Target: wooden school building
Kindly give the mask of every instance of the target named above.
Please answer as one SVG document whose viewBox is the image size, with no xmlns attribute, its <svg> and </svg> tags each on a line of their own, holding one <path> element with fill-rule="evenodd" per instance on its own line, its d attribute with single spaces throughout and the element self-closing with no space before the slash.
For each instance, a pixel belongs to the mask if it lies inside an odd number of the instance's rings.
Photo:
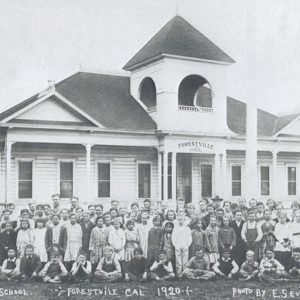
<svg viewBox="0 0 300 300">
<path fill-rule="evenodd" d="M 251 106 L 251 99 L 248 99 L 248 109 L 245 103 L 230 97 L 227 92 L 226 73 L 235 61 L 184 19 L 176 15 L 123 67 L 129 76 L 118 76 L 81 72 L 67 78 L 0 114 L 0 203 L 14 202 L 17 206 L 32 201 L 39 203 L 50 203 L 52 194 L 59 193 L 65 203 L 73 195 L 79 197 L 81 203 L 100 203 L 106 206 L 114 198 L 124 205 L 150 197 L 152 201 L 183 198 L 187 202 L 197 203 L 202 197 L 211 198 L 218 196 L 224 199 L 235 200 L 241 197 L 248 198 L 283 200 L 285 206 L 300 196 L 300 114 L 277 116 Z"/>
</svg>

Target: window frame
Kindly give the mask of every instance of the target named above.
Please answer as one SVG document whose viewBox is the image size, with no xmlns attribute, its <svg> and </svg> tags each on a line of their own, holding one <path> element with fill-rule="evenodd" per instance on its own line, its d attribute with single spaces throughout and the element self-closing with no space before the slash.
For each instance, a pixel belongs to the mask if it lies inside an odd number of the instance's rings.
<svg viewBox="0 0 300 300">
<path fill-rule="evenodd" d="M 17 199 L 17 201 L 24 201 L 33 200 L 35 196 L 35 158 L 25 158 L 21 157 L 23 158 L 15 158 L 16 168 L 16 172 L 15 186 L 16 186 L 15 190 L 16 192 L 15 199 Z M 30 198 L 20 198 L 19 195 L 19 162 L 32 162 L 32 197 Z"/>
<path fill-rule="evenodd" d="M 153 194 L 153 162 L 151 161 L 137 161 L 136 164 L 136 193 L 137 199 L 141 200 L 146 199 L 151 199 Z M 150 166 L 150 197 L 146 197 L 142 198 L 139 197 L 139 164 L 149 164 Z"/>
<path fill-rule="evenodd" d="M 272 165 L 267 163 L 263 163 L 258 165 L 259 169 L 259 195 L 262 197 L 270 197 L 272 194 Z M 269 169 L 269 194 L 267 195 L 262 195 L 262 180 L 261 167 L 268 167 Z"/>
<path fill-rule="evenodd" d="M 216 185 L 215 178 L 215 167 L 214 163 L 210 162 L 200 162 L 199 167 L 199 177 L 200 189 L 199 193 L 201 198 L 203 197 L 208 198 L 213 198 L 213 197 L 215 193 L 215 183 Z M 203 165 L 207 165 L 211 166 L 212 170 L 211 183 L 212 181 L 211 197 L 206 196 L 202 196 L 202 177 L 201 170 Z"/>
<path fill-rule="evenodd" d="M 286 164 L 286 192 L 288 197 L 294 197 L 298 196 L 298 186 L 297 182 L 298 172 L 298 165 L 296 164 Z M 291 168 L 289 167 L 294 168 L 292 167 L 296 168 L 296 182 L 295 180 L 296 188 L 296 193 L 293 195 L 289 195 L 288 186 L 289 181 L 288 178 L 288 168 Z"/>
<path fill-rule="evenodd" d="M 242 197 L 243 195 L 243 167 L 241 163 L 231 163 L 230 166 L 230 183 L 231 197 Z M 232 187 L 233 183 L 232 174 L 233 176 L 232 168 L 238 166 L 241 168 L 241 178 L 240 182 L 241 186 L 241 195 L 233 195 L 233 191 Z"/>
<path fill-rule="evenodd" d="M 113 161 L 111 160 L 96 160 L 95 163 L 95 198 L 99 200 L 104 200 L 113 198 L 113 171 L 113 167 L 112 169 Z M 109 163 L 110 165 L 110 196 L 108 197 L 99 197 L 98 194 L 98 173 L 99 163 Z"/>
<path fill-rule="evenodd" d="M 73 196 L 76 196 L 76 176 L 76 159 L 57 159 L 57 185 L 56 192 L 60 194 L 61 194 L 60 187 L 61 178 L 60 177 L 60 163 L 71 162 L 73 165 Z M 61 198 L 62 200 L 66 200 L 71 199 L 68 197 L 66 198 Z"/>
</svg>

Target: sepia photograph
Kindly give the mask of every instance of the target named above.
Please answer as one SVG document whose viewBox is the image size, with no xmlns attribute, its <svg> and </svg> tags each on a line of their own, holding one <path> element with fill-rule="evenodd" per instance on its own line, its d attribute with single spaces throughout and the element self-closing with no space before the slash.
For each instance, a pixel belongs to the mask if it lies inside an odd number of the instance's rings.
<svg viewBox="0 0 300 300">
<path fill-rule="evenodd" d="M 300 14 L 300 0 L 294 0 L 17 0 L 0 0 L 0 299 L 58 300 L 63 299 L 147 300 L 166 299 L 191 300 L 251 300 L 300 299 Z"/>
</svg>

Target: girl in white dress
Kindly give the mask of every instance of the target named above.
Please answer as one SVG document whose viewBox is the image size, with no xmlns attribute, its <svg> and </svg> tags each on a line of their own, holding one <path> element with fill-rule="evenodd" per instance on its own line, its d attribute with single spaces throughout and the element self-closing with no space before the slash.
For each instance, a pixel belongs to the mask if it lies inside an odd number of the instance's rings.
<svg viewBox="0 0 300 300">
<path fill-rule="evenodd" d="M 20 230 L 18 231 L 16 243 L 19 258 L 20 258 L 24 256 L 24 252 L 26 245 L 34 243 L 33 242 L 33 233 L 31 228 L 30 230 L 29 221 L 27 220 L 21 220 L 20 225 Z"/>
<path fill-rule="evenodd" d="M 47 229 L 45 227 L 45 220 L 43 219 L 37 219 L 36 222 L 36 227 L 33 231 L 33 239 L 34 253 L 38 255 L 39 256 L 42 263 L 46 263 L 48 261 L 48 257 L 45 245 L 45 237 Z"/>
</svg>

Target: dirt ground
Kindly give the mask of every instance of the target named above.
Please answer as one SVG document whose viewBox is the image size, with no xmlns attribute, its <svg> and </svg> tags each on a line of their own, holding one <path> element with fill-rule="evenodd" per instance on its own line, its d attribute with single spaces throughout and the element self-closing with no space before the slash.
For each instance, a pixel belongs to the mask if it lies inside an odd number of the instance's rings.
<svg viewBox="0 0 300 300">
<path fill-rule="evenodd" d="M 72 300 L 83 299 L 87 300 L 94 299 L 108 299 L 113 300 L 118 299 L 143 300 L 170 299 L 180 299 L 219 300 L 234 299 L 238 300 L 267 299 L 300 299 L 300 285 L 296 283 L 282 283 L 275 285 L 265 284 L 257 282 L 250 282 L 246 283 L 233 280 L 218 280 L 210 282 L 205 282 L 182 280 L 177 280 L 165 283 L 161 282 L 131 283 L 119 282 L 121 283 L 109 283 L 105 284 L 95 283 L 84 284 L 86 283 L 68 285 L 64 284 L 23 283 L 4 282 L 0 283 L 0 299 L 8 299 L 53 300 L 68 299 Z"/>
</svg>

